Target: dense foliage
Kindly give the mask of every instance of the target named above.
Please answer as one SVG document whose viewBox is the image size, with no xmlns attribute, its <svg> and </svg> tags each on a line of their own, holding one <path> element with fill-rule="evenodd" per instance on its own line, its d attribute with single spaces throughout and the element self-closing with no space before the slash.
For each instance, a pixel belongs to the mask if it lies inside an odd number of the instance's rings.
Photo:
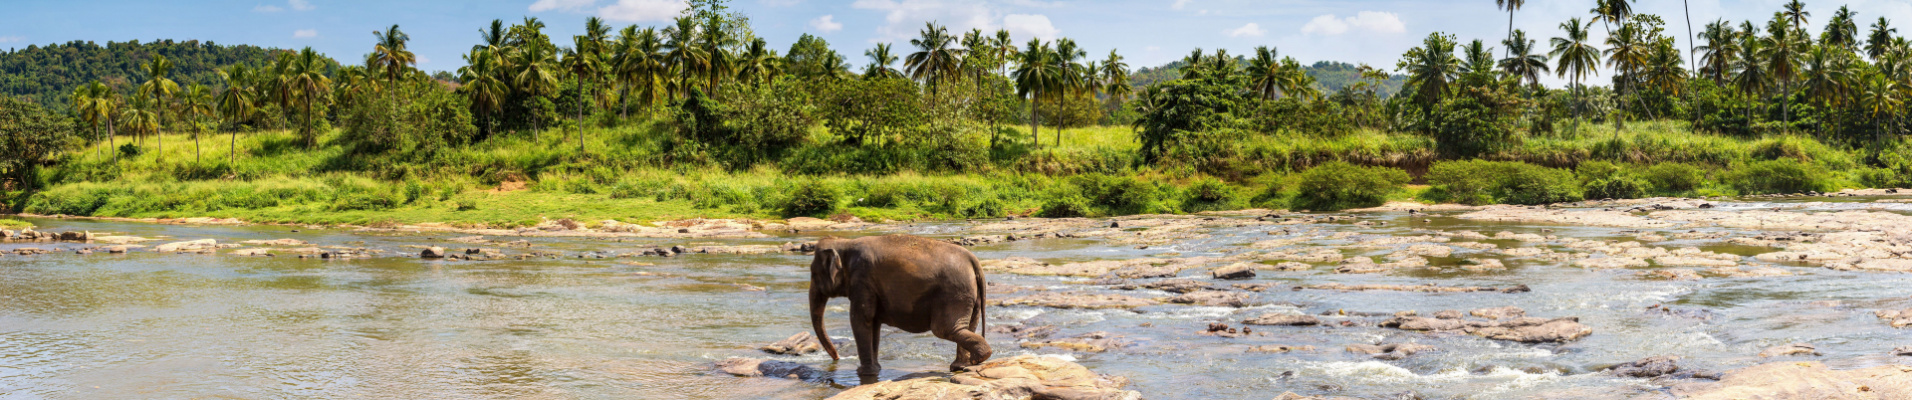
<svg viewBox="0 0 1912 400">
<path fill-rule="evenodd" d="M 144 43 L 135 40 L 127 42 L 108 42 L 103 46 L 86 40 L 44 46 L 34 45 L 10 51 L 0 51 L 0 96 L 23 96 L 57 111 L 69 111 L 67 96 L 73 88 L 97 79 L 124 96 L 132 94 L 144 73 L 141 64 L 157 55 L 166 57 L 174 62 L 176 79 L 183 84 L 196 83 L 216 87 L 222 84 L 217 69 L 239 63 L 260 64 L 270 61 L 279 50 L 248 45 L 220 45 L 212 42 L 160 40 Z"/>
</svg>

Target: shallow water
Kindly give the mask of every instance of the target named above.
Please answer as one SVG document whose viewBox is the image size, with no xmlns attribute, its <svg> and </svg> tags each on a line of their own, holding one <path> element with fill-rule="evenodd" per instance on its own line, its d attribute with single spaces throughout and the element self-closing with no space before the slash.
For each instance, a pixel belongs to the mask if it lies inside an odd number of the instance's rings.
<svg viewBox="0 0 1912 400">
<path fill-rule="evenodd" d="M 568 255 L 530 261 L 434 262 L 400 255 L 416 254 L 410 245 L 440 245 L 452 248 L 477 247 L 446 243 L 449 234 L 357 233 L 343 230 L 294 230 L 296 227 L 204 227 L 35 219 L 42 231 L 86 230 L 163 239 L 162 241 L 214 238 L 223 241 L 293 238 L 321 244 L 383 249 L 388 256 L 336 262 L 292 257 L 254 258 L 227 255 L 74 255 L 85 244 L 0 244 L 0 251 L 23 247 L 58 248 L 64 252 L 39 256 L 0 256 L 0 398 L 645 398 L 645 399 L 821 399 L 842 390 L 839 385 L 712 373 L 712 362 L 734 356 L 781 358 L 832 371 L 836 382 L 855 383 L 855 358 L 832 364 L 827 356 L 769 357 L 754 348 L 807 330 L 807 257 L 799 255 L 578 259 L 575 254 L 602 251 L 635 252 L 664 245 L 764 244 L 815 239 L 800 235 L 764 239 L 533 239 L 539 249 Z M 1260 305 L 1241 309 L 1160 304 L 1131 310 L 1061 310 L 1035 307 L 991 307 L 988 324 L 1058 325 L 1057 338 L 1104 330 L 1136 345 L 1098 354 L 1028 349 L 1005 335 L 989 335 L 999 357 L 1033 353 L 1064 354 L 1100 373 L 1125 376 L 1148 398 L 1266 398 L 1287 391 L 1382 399 L 1408 392 L 1426 399 L 1608 398 L 1661 390 L 1642 379 L 1620 379 L 1592 372 L 1612 364 L 1658 355 L 1679 355 L 1686 369 L 1725 370 L 1764 362 L 1755 355 L 1763 348 L 1801 341 L 1816 344 L 1826 360 L 1840 369 L 1910 361 L 1885 356 L 1892 348 L 1912 344 L 1912 334 L 1877 321 L 1871 309 L 1912 307 L 1912 274 L 1859 273 L 1779 264 L 1796 276 L 1686 281 L 1639 280 L 1634 270 L 1588 270 L 1557 262 L 1507 260 L 1508 271 L 1336 275 L 1329 266 L 1305 272 L 1263 271 L 1252 281 L 1279 285 L 1254 297 Z M 1215 229 L 1208 236 L 1144 248 L 1111 245 L 1100 238 L 1006 242 L 972 249 L 983 259 L 1022 256 L 1050 262 L 1226 254 L 1248 251 L 1246 243 L 1282 237 L 1281 229 L 1362 235 L 1422 235 L 1417 229 L 1531 233 L 1631 241 L 1630 230 L 1569 225 L 1490 223 L 1437 214 L 1424 221 L 1401 213 L 1356 214 L 1365 220 L 1390 222 L 1382 228 L 1345 223 Z M 1330 327 L 1257 329 L 1268 335 L 1234 339 L 1197 335 L 1211 321 L 1231 324 L 1272 311 L 1388 314 L 1517 305 L 1535 317 L 1579 317 L 1595 334 L 1565 345 L 1528 345 L 1464 335 L 1426 334 L 1371 326 L 1381 317 L 1321 316 Z M 881 345 L 885 378 L 944 369 L 955 346 L 932 337 L 888 330 Z M 1342 283 L 1439 284 L 1443 286 L 1530 286 L 1532 293 L 1408 293 L 1287 290 L 1288 285 Z M 1912 210 L 1912 204 L 1762 199 L 1722 203 L 1724 209 L 1780 209 L 1798 213 L 1847 209 Z M 1088 279 L 990 274 L 991 282 L 1162 298 L 1164 291 L 1113 291 Z M 1349 344 L 1420 342 L 1440 350 L 1389 362 L 1340 350 Z M 1726 245 L 1713 239 L 1653 243 L 1744 255 L 1741 267 L 1765 266 L 1749 256 L 1771 249 Z M 951 238 L 964 234 L 965 223 L 916 224 L 886 230 Z M 833 334 L 848 339 L 846 300 L 835 300 L 827 320 Z M 1310 345 L 1318 350 L 1283 354 L 1245 353 L 1252 345 Z M 1303 245 L 1351 245 L 1378 236 L 1316 240 Z M 1506 257 L 1457 248 L 1453 258 Z M 1388 249 L 1344 250 L 1347 255 L 1381 257 Z M 1182 271 L 1182 276 L 1206 278 L 1207 267 Z M 1648 310 L 1658 304 L 1681 311 L 1673 314 Z M 1343 320 L 1367 321 L 1366 326 L 1338 327 Z M 1484 240 L 1504 247 L 1525 245 L 1514 241 Z"/>
</svg>

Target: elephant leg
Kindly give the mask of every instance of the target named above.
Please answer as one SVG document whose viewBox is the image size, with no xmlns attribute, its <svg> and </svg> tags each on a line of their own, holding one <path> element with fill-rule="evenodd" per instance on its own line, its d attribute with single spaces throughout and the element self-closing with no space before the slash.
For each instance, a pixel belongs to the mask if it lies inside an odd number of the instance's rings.
<svg viewBox="0 0 1912 400">
<path fill-rule="evenodd" d="M 955 361 L 951 365 L 951 371 L 959 371 L 965 368 L 979 364 L 991 357 L 993 352 L 985 338 L 971 329 L 968 325 L 973 307 L 972 302 L 953 302 L 942 306 L 942 312 L 932 322 L 932 332 L 936 337 L 956 343 L 958 349 Z"/>
<path fill-rule="evenodd" d="M 880 334 L 880 327 L 872 316 L 867 315 L 863 310 L 856 310 L 856 305 L 852 305 L 851 321 L 854 337 L 858 351 L 859 366 L 857 371 L 860 379 L 863 384 L 875 383 L 881 370 L 878 353 Z"/>
</svg>

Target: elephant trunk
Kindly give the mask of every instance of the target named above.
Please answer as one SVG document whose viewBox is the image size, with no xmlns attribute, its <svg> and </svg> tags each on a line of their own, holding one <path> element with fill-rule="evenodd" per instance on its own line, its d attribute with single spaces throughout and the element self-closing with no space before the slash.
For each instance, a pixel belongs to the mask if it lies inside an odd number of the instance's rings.
<svg viewBox="0 0 1912 400">
<path fill-rule="evenodd" d="M 829 297 L 816 290 L 813 289 L 810 298 L 810 312 L 813 328 L 815 332 L 816 339 L 824 350 L 831 356 L 833 360 L 840 360 L 838 352 L 829 336 L 824 326 L 823 319 L 824 311 L 828 301 Z"/>
</svg>

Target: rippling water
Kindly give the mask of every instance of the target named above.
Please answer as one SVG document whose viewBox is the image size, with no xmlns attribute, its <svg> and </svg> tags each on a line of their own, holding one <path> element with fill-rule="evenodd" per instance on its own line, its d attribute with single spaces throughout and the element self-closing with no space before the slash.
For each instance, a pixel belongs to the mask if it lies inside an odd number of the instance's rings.
<svg viewBox="0 0 1912 400">
<path fill-rule="evenodd" d="M 807 257 L 796 255 L 442 262 L 396 257 L 335 261 L 202 255 L 73 255 L 76 244 L 9 244 L 0 247 L 64 248 L 64 254 L 0 257 L 0 398 L 472 398 L 819 399 L 842 390 L 833 384 L 728 377 L 711 372 L 711 362 L 734 356 L 764 357 L 753 348 L 806 330 Z M 990 324 L 1048 324 L 1060 327 L 1059 337 L 1103 330 L 1135 341 L 1136 346 L 1094 354 L 1065 354 L 1101 373 L 1126 376 L 1149 398 L 1267 398 L 1284 391 L 1375 398 L 1411 393 L 1426 398 L 1611 398 L 1658 389 L 1644 381 L 1589 373 L 1607 365 L 1658 355 L 1681 355 L 1685 368 L 1722 370 L 1757 364 L 1760 349 L 1797 341 L 1814 342 L 1836 368 L 1906 362 L 1884 356 L 1894 347 L 1912 344 L 1912 335 L 1879 322 L 1868 310 L 1912 306 L 1909 275 L 1842 272 L 1800 265 L 1779 265 L 1797 276 L 1670 282 L 1637 279 L 1633 270 L 1586 270 L 1561 263 L 1510 260 L 1504 272 L 1339 275 L 1324 267 L 1304 272 L 1263 272 L 1257 281 L 1282 284 L 1379 283 L 1496 286 L 1529 285 L 1532 293 L 1424 293 L 1273 290 L 1255 294 L 1259 306 L 1242 309 L 1164 305 L 1128 310 L 1067 310 L 1002 306 L 989 310 Z M 1595 334 L 1566 345 L 1527 345 L 1463 335 L 1433 335 L 1372 327 L 1265 329 L 1269 336 L 1229 339 L 1197 335 L 1208 322 L 1235 322 L 1272 311 L 1381 313 L 1510 306 L 1540 317 L 1578 316 Z M 36 219 L 45 231 L 87 230 L 175 240 L 214 238 L 223 242 L 284 238 L 412 253 L 407 245 L 445 245 L 444 234 L 375 234 L 280 227 L 192 227 Z M 1157 256 L 1233 254 L 1281 227 L 1215 229 L 1211 236 L 1143 249 L 1081 238 L 1012 242 L 974 248 L 982 258 L 1020 256 L 1055 262 Z M 1374 229 L 1341 223 L 1305 226 L 1321 230 L 1406 235 L 1424 229 L 1553 234 L 1568 237 L 1632 240 L 1622 229 L 1464 221 L 1437 214 L 1427 223 L 1400 213 L 1362 216 L 1391 223 Z M 885 377 L 942 369 L 953 355 L 953 343 L 891 330 L 883 342 Z M 679 244 L 760 244 L 813 239 L 784 237 L 746 240 L 601 239 L 532 239 L 540 248 L 572 255 L 587 251 L 628 252 Z M 1780 209 L 1797 212 L 1856 209 L 1912 210 L 1910 204 L 1780 201 L 1723 203 L 1726 209 Z M 1440 348 L 1395 362 L 1339 351 L 1350 343 L 1416 342 Z M 1084 279 L 992 274 L 992 283 L 1102 291 Z M 823 355 L 779 357 L 834 372 L 837 382 L 855 382 L 853 358 L 834 365 Z M 1692 246 L 1750 256 L 1764 249 L 1724 246 L 1715 241 L 1655 243 L 1656 247 Z M 901 226 L 900 231 L 937 236 L 960 235 L 960 223 Z M 1246 347 L 1265 344 L 1312 345 L 1320 351 L 1279 354 L 1246 353 Z M 836 301 L 828 318 L 833 334 L 848 338 L 844 300 Z M 1003 335 L 991 335 L 999 357 L 1030 352 Z M 1683 311 L 1675 316 L 1647 310 L 1661 304 Z M 1375 317 L 1322 316 L 1327 323 Z M 1168 293 L 1144 291 L 1124 293 L 1150 298 Z M 1387 254 L 1347 249 L 1348 256 Z M 1461 249 L 1454 258 L 1481 256 Z M 1746 256 L 1741 266 L 1762 265 Z"/>
</svg>

